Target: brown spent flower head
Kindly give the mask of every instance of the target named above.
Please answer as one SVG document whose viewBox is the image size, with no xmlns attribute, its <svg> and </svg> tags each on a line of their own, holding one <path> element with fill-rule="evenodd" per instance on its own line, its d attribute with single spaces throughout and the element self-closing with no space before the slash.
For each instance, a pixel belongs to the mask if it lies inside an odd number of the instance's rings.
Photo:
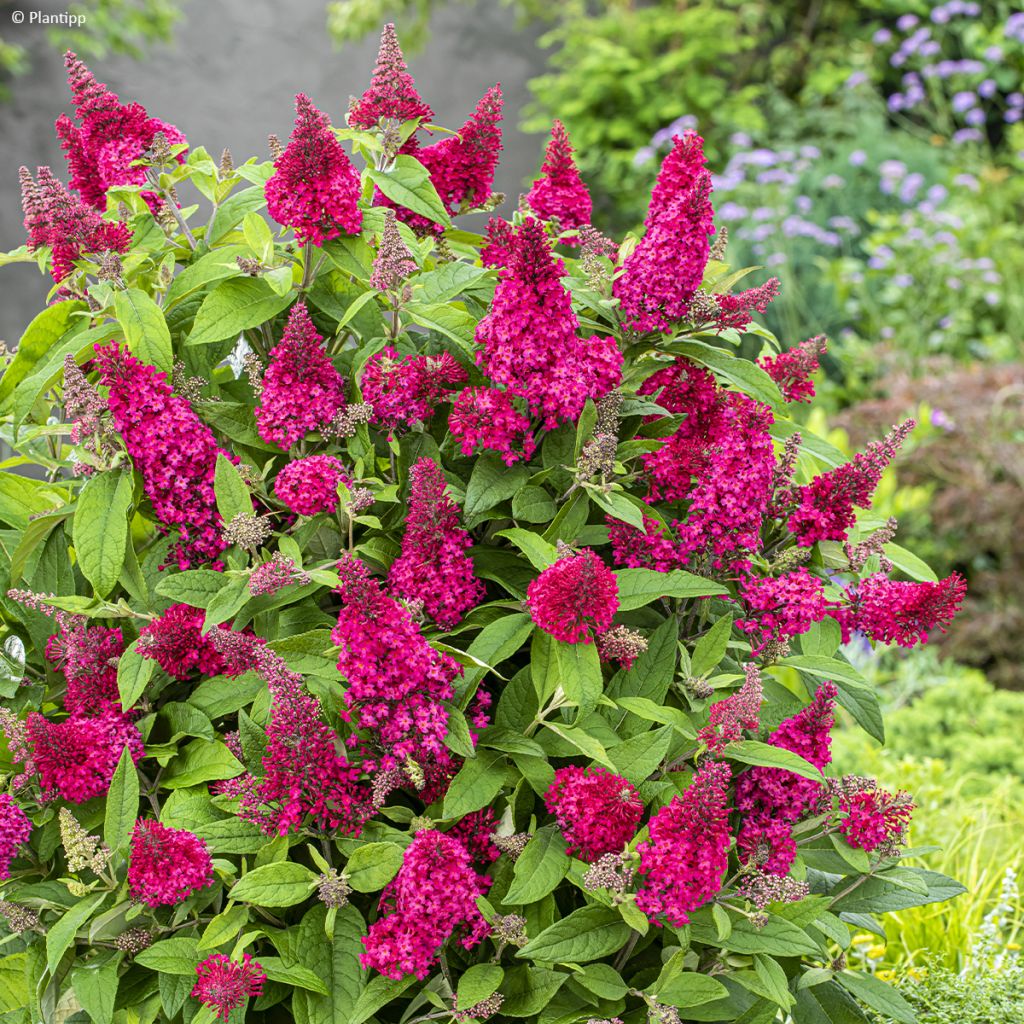
<svg viewBox="0 0 1024 1024">
<path fill-rule="evenodd" d="M 527 844 L 532 837 L 532 833 L 524 832 L 504 836 L 494 833 L 491 838 L 494 845 L 500 852 L 508 855 L 513 862 L 521 855 Z"/>
<path fill-rule="evenodd" d="M 453 1016 L 459 1024 L 467 1024 L 471 1021 L 484 1021 L 498 1013 L 504 1001 L 504 997 L 500 992 L 496 992 L 483 1000 L 464 1010 L 457 1008 L 457 1000 L 453 998 Z"/>
<path fill-rule="evenodd" d="M 728 241 L 728 230 L 727 226 L 723 225 L 717 228 L 716 236 L 709 253 L 709 259 L 721 262 L 725 260 Z"/>
<path fill-rule="evenodd" d="M 276 134 L 272 133 L 268 135 L 268 147 L 272 160 L 276 161 L 284 153 L 284 148 L 281 143 L 279 138 Z"/>
<path fill-rule="evenodd" d="M 232 154 L 229 148 L 225 147 L 222 152 L 218 172 L 219 176 L 222 180 L 232 175 L 234 171 L 234 167 Z"/>
</svg>

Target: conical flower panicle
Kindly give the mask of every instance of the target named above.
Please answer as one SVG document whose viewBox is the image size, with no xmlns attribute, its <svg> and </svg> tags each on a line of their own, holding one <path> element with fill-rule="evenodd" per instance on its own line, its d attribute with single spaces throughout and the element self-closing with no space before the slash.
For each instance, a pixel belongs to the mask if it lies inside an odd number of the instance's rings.
<svg viewBox="0 0 1024 1024">
<path fill-rule="evenodd" d="M 330 121 L 305 94 L 296 95 L 296 118 L 289 144 L 274 162 L 275 172 L 265 185 L 268 211 L 277 222 L 293 229 L 299 242 L 319 245 L 342 234 L 359 234 L 362 222 L 362 212 L 358 206 L 361 190 L 359 174 L 332 131 Z"/>
<path fill-rule="evenodd" d="M 107 192 L 110 188 L 123 185 L 144 185 L 147 179 L 145 167 L 134 165 L 153 144 L 159 133 L 169 145 L 184 144 L 187 140 L 175 126 L 153 117 L 138 103 L 122 104 L 117 95 L 98 82 L 83 62 L 69 50 L 65 56 L 69 84 L 76 109 L 75 121 L 63 114 L 56 122 L 56 130 L 68 162 L 72 188 L 79 192 L 87 204 L 101 210 L 105 208 Z M 154 212 L 163 204 L 153 192 L 142 192 L 143 196 Z M 184 161 L 184 154 L 179 154 L 178 161 Z"/>
<path fill-rule="evenodd" d="M 390 121 L 403 122 L 418 118 L 427 123 L 433 118 L 433 110 L 421 98 L 409 73 L 397 36 L 394 23 L 387 23 L 383 30 L 376 64 L 370 85 L 359 99 L 351 105 L 348 115 L 349 124 L 366 129 L 377 127 L 382 122 Z"/>
<path fill-rule="evenodd" d="M 556 220 L 560 229 L 580 228 L 590 223 L 592 205 L 589 193 L 581 178 L 572 156 L 573 150 L 564 126 L 560 120 L 555 120 L 542 169 L 542 177 L 534 181 L 525 199 L 533 213 L 542 220 Z M 566 244 L 579 245 L 579 238 L 568 239 Z"/>
<path fill-rule="evenodd" d="M 270 353 L 269 365 L 263 378 L 259 405 L 254 410 L 259 432 L 263 440 L 287 450 L 311 432 L 329 424 L 345 407 L 344 381 L 325 352 L 322 338 L 316 330 L 304 303 L 299 302 L 292 308 L 281 340 Z"/>
<path fill-rule="evenodd" d="M 686 131 L 680 136 L 673 136 L 672 148 L 663 160 L 653 189 L 644 225 L 649 229 L 660 219 L 668 214 L 674 202 L 694 186 L 706 166 L 702 137 L 694 131 Z"/>
</svg>

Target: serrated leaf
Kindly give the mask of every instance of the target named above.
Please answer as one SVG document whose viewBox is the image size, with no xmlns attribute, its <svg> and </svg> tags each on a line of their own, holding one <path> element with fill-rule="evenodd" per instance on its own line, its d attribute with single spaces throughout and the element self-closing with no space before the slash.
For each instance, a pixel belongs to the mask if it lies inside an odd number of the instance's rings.
<svg viewBox="0 0 1024 1024">
<path fill-rule="evenodd" d="M 114 305 L 116 317 L 123 331 L 129 349 L 141 362 L 153 366 L 169 375 L 173 367 L 173 354 L 170 333 L 163 312 L 147 293 L 137 288 L 130 288 L 114 293 Z"/>
<path fill-rule="evenodd" d="M 476 964 L 463 973 L 458 982 L 456 997 L 456 1005 L 459 1010 L 464 1012 L 491 996 L 500 986 L 504 978 L 504 969 L 494 964 Z"/>
<path fill-rule="evenodd" d="M 265 907 L 289 907 L 306 900 L 315 887 L 318 876 L 302 865 L 286 861 L 263 866 L 248 872 L 233 886 L 229 894 L 231 899 Z"/>
<path fill-rule="evenodd" d="M 407 209 L 445 227 L 451 227 L 450 217 L 430 179 L 430 174 L 424 166 L 412 156 L 399 155 L 390 170 L 385 171 L 368 168 L 366 174 L 387 198 Z"/>
<path fill-rule="evenodd" d="M 140 789 L 137 769 L 131 755 L 129 747 L 125 746 L 112 778 L 106 799 L 104 823 L 104 841 L 111 851 L 117 851 L 127 847 L 128 841 L 138 815 Z"/>
<path fill-rule="evenodd" d="M 819 769 L 798 755 L 788 750 L 755 740 L 741 740 L 728 743 L 723 750 L 723 756 L 751 765 L 785 770 L 797 775 L 821 783 L 825 781 Z"/>
<path fill-rule="evenodd" d="M 516 957 L 548 963 L 584 963 L 603 958 L 620 949 L 628 937 L 630 930 L 615 909 L 602 906 L 587 906 L 575 911 L 547 928 L 516 952 Z"/>
<path fill-rule="evenodd" d="M 207 345 L 238 337 L 243 331 L 261 325 L 274 317 L 288 306 L 292 294 L 278 295 L 263 279 L 245 276 L 224 281 L 206 296 L 196 316 L 193 328 L 188 339 L 189 345 Z"/>
<path fill-rule="evenodd" d="M 137 640 L 123 652 L 118 661 L 117 674 L 117 685 L 123 711 L 128 712 L 141 697 L 156 668 L 156 662 L 139 654 L 137 648 Z"/>
<path fill-rule="evenodd" d="M 229 523 L 236 515 L 252 515 L 253 511 L 252 497 L 237 468 L 223 453 L 218 453 L 215 466 L 214 487 L 217 508 L 225 524 Z"/>
<path fill-rule="evenodd" d="M 355 891 L 369 893 L 378 892 L 384 888 L 398 872 L 403 862 L 403 849 L 395 843 L 382 842 L 365 844 L 357 848 L 350 858 L 344 872 L 349 876 L 349 883 Z"/>
<path fill-rule="evenodd" d="M 619 611 L 635 610 L 663 597 L 690 598 L 694 597 L 720 595 L 727 593 L 724 587 L 704 578 L 679 570 L 663 573 L 647 569 L 626 569 L 615 572 L 618 586 Z"/>
<path fill-rule="evenodd" d="M 453 779 L 444 798 L 443 815 L 446 820 L 458 819 L 489 804 L 501 790 L 505 776 L 505 756 L 498 751 L 481 751 L 476 758 L 466 761 Z"/>
<path fill-rule="evenodd" d="M 535 903 L 554 890 L 570 868 L 570 860 L 566 853 L 565 842 L 556 825 L 548 825 L 537 830 L 515 862 L 513 867 L 514 879 L 503 900 L 506 905 L 524 905 Z"/>
<path fill-rule="evenodd" d="M 131 474 L 123 471 L 110 471 L 95 475 L 88 480 L 79 497 L 73 523 L 73 541 L 79 566 L 99 597 L 105 598 L 113 589 L 119 578 L 124 562 L 128 539 L 127 513 L 131 505 L 133 491 Z"/>
<path fill-rule="evenodd" d="M 496 536 L 508 539 L 524 554 L 537 571 L 541 572 L 557 561 L 558 556 L 555 546 L 546 541 L 538 534 L 522 528 L 511 528 L 499 532 Z"/>
</svg>

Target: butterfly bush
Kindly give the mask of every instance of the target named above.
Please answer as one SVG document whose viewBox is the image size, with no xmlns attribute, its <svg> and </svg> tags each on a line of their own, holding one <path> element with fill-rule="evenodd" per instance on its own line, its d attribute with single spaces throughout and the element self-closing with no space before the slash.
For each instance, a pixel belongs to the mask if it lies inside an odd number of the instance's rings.
<svg viewBox="0 0 1024 1024">
<path fill-rule="evenodd" d="M 57 122 L 71 174 L 22 171 L 27 242 L 5 259 L 31 261 L 57 282 L 0 379 L 0 413 L 13 454 L 0 477 L 2 606 L 0 908 L 4 922 L 0 1011 L 18 1022 L 67 1011 L 101 1020 L 294 1020 L 525 1019 L 539 1022 L 854 1020 L 857 1002 L 888 1013 L 901 1002 L 845 965 L 852 936 L 889 910 L 945 900 L 962 889 L 909 853 L 913 798 L 831 770 L 830 733 L 840 717 L 883 740 L 879 701 L 846 654 L 846 643 L 918 645 L 944 630 L 965 597 L 960 577 L 941 580 L 892 542 L 899 525 L 872 515 L 873 492 L 914 425 L 902 424 L 849 460 L 805 426 L 825 338 L 785 346 L 755 320 L 779 291 L 763 274 L 735 293 L 701 136 L 677 134 L 656 178 L 643 228 L 620 239 L 602 234 L 564 124 L 555 122 L 540 171 L 514 214 L 500 211 L 501 90 L 491 87 L 454 134 L 437 127 L 388 25 L 369 87 L 344 112 L 336 97 L 298 95 L 290 141 L 244 163 L 209 151 L 107 90 L 69 54 L 74 114 Z"/>
</svg>

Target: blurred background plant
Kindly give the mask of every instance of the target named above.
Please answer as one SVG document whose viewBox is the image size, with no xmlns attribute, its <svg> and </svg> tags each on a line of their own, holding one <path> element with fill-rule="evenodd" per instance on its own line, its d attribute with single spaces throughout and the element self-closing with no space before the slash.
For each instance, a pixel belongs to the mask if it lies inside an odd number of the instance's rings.
<svg viewBox="0 0 1024 1024">
<path fill-rule="evenodd" d="M 33 8 L 48 14 L 66 13 L 84 19 L 76 26 L 53 24 L 46 29 L 49 45 L 60 51 L 72 49 L 85 59 L 106 57 L 110 53 L 125 54 L 141 60 L 149 46 L 169 39 L 174 24 L 181 14 L 181 4 L 175 0 L 80 0 L 61 6 L 61 12 L 50 11 L 41 4 Z M 0 99 L 10 99 L 12 80 L 28 71 L 30 64 L 26 48 L 15 41 L 6 40 L 0 35 Z"/>
</svg>

